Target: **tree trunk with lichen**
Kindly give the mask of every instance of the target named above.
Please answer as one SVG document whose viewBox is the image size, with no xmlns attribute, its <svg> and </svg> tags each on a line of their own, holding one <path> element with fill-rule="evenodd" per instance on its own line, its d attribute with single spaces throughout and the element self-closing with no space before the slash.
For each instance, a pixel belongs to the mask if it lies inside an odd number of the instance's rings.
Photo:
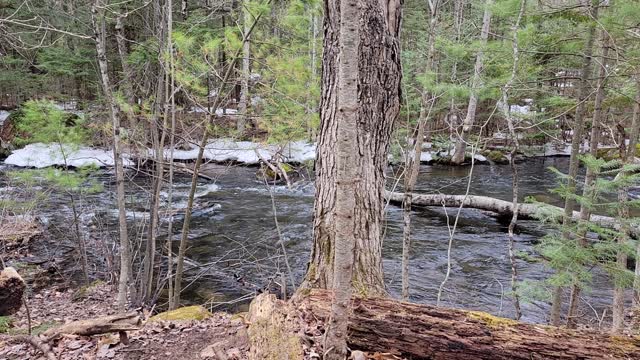
<svg viewBox="0 0 640 360">
<path fill-rule="evenodd" d="M 370 352 L 390 353 L 403 358 L 418 359 L 445 359 L 449 360 L 486 359 L 497 360 L 506 359 L 640 359 L 640 340 L 634 337 L 614 336 L 598 332 L 561 329 L 549 326 L 522 323 L 514 320 L 496 317 L 483 312 L 469 311 L 400 302 L 389 299 L 375 298 L 361 299 L 353 299 L 353 310 L 349 322 L 349 347 L 353 350 L 357 349 Z M 302 301 L 299 307 L 312 313 L 315 317 L 301 317 L 326 319 L 329 313 L 330 294 L 314 291 Z"/>
<path fill-rule="evenodd" d="M 401 78 L 398 35 L 400 23 L 400 2 L 395 0 L 381 2 L 367 0 L 358 3 L 357 19 L 351 19 L 357 24 L 359 36 L 354 69 L 357 73 L 357 107 L 355 129 L 355 137 L 351 139 L 354 153 L 351 163 L 340 165 L 357 168 L 360 177 L 354 180 L 354 215 L 352 231 L 356 240 L 355 246 L 352 285 L 357 293 L 384 294 L 384 283 L 381 258 L 384 182 L 384 171 L 386 166 L 390 135 L 395 121 L 398 116 L 400 103 L 400 82 Z M 314 243 L 309 266 L 302 287 L 332 288 L 334 276 L 334 252 L 336 244 L 336 221 L 338 161 L 337 147 L 340 133 L 338 112 L 340 108 L 338 95 L 339 57 L 341 46 L 339 40 L 341 25 L 339 10 L 341 6 L 340 0 L 325 0 L 325 12 L 321 110 L 321 121 L 316 158 L 316 198 L 314 212 Z"/>
</svg>

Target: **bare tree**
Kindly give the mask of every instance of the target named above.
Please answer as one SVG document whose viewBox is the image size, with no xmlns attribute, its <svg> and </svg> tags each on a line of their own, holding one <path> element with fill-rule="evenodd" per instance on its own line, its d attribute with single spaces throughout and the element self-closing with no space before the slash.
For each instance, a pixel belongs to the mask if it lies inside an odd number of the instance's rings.
<svg viewBox="0 0 640 360">
<path fill-rule="evenodd" d="M 104 96 L 109 106 L 113 130 L 113 151 L 115 166 L 116 188 L 116 198 L 118 209 L 119 230 L 120 242 L 120 274 L 118 286 L 118 295 L 117 300 L 119 309 L 124 310 L 127 305 L 127 289 L 131 279 L 131 254 L 127 228 L 125 202 L 124 179 L 124 168 L 121 150 L 120 135 L 121 130 L 119 108 L 113 95 L 112 86 L 109 76 L 105 40 L 104 7 L 101 0 L 94 0 L 91 10 L 91 15 L 98 62 Z"/>
<path fill-rule="evenodd" d="M 478 94 L 479 90 L 482 85 L 482 78 L 484 51 L 488 40 L 491 21 L 491 7 L 494 0 L 486 0 L 485 5 L 481 34 L 481 45 L 476 55 L 476 59 L 473 76 L 471 82 L 471 94 L 469 100 L 466 117 L 464 119 L 462 132 L 456 142 L 454 153 L 451 159 L 451 163 L 458 165 L 464 162 L 468 136 L 475 121 L 478 99 Z"/>
</svg>

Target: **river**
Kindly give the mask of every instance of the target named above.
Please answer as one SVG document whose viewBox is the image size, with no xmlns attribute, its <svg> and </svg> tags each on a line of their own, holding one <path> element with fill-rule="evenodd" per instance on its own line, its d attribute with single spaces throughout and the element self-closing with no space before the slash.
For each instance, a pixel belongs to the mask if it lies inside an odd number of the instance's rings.
<svg viewBox="0 0 640 360">
<path fill-rule="evenodd" d="M 196 267 L 189 272 L 198 278 L 189 284 L 187 298 L 197 301 L 211 297 L 213 305 L 226 305 L 236 299 L 266 288 L 277 288 L 286 273 L 286 262 L 279 239 L 281 235 L 295 283 L 299 283 L 304 273 L 311 246 L 313 198 L 313 183 L 308 179 L 297 182 L 291 190 L 283 186 L 268 187 L 256 175 L 256 167 L 214 165 L 210 163 L 205 171 L 216 179 L 212 181 L 200 180 L 197 201 L 206 210 L 196 212 L 191 227 L 188 255 Z M 480 211 L 463 209 L 453 239 L 451 254 L 452 272 L 443 294 L 443 305 L 484 311 L 503 316 L 513 316 L 514 312 L 510 294 L 511 269 L 507 248 L 507 225 Z M 413 238 L 410 270 L 411 302 L 434 303 L 446 270 L 449 233 L 447 214 L 453 219 L 457 209 L 430 208 L 413 211 Z M 568 157 L 529 159 L 519 165 L 521 196 L 535 196 L 545 201 L 558 204 L 560 199 L 548 192 L 556 185 L 556 176 L 546 168 L 553 166 L 565 172 L 568 167 Z M 82 209 L 83 227 L 91 232 L 114 233 L 116 221 L 112 179 L 107 171 L 92 176 L 106 187 L 97 194 L 86 196 L 78 202 Z M 399 296 L 401 284 L 402 211 L 394 206 L 388 206 L 383 250 L 384 267 L 388 289 L 392 296 Z M 521 256 L 518 261 L 520 280 L 534 282 L 544 280 L 550 272 L 537 256 L 534 247 L 547 230 L 535 221 L 520 221 L 517 231 L 516 250 L 528 256 Z M 434 165 L 421 167 L 417 191 L 428 193 L 464 194 L 467 185 L 469 168 Z M 508 165 L 477 165 L 474 169 L 469 193 L 511 200 L 511 172 Z M 49 200 L 38 207 L 37 213 L 47 219 L 52 236 L 58 241 L 68 238 L 71 214 L 68 199 L 64 194 L 52 192 Z M 128 174 L 136 186 L 128 186 L 127 200 L 129 204 L 132 234 L 136 231 L 141 238 L 146 229 L 134 225 L 133 218 L 143 219 L 148 208 L 147 197 L 141 187 L 148 186 L 148 178 L 129 169 Z M 611 303 L 611 284 L 599 270 L 594 270 L 592 287 L 585 292 L 585 300 L 599 313 Z M 523 321 L 545 322 L 549 307 L 548 302 L 529 298 L 523 305 Z M 174 186 L 174 201 L 177 207 L 184 203 L 190 180 L 187 176 L 178 176 Z M 274 219 L 271 193 L 275 204 L 280 231 L 279 236 Z M 11 186 L 4 177 L 0 186 Z M 2 171 L 17 169 L 2 165 Z M 177 234 L 172 248 L 177 249 Z M 176 235 L 182 224 L 176 223 Z M 388 187 L 394 186 L 390 176 Z M 162 195 L 166 199 L 166 188 Z"/>
</svg>

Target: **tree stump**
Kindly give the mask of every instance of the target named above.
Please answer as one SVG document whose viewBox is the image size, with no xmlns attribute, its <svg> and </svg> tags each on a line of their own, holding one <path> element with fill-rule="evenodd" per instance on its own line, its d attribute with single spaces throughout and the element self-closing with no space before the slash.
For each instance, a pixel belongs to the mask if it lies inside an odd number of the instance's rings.
<svg viewBox="0 0 640 360">
<path fill-rule="evenodd" d="M 8 267 L 0 271 L 0 316 L 5 316 L 15 314 L 22 307 L 23 297 L 26 286 L 24 281 L 14 268 Z"/>
</svg>

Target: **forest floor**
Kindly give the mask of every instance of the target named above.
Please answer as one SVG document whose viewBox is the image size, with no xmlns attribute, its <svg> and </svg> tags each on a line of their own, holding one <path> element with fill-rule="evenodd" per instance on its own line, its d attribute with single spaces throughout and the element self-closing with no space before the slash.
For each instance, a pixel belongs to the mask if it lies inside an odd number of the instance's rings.
<svg viewBox="0 0 640 360">
<path fill-rule="evenodd" d="M 248 341 L 246 326 L 242 317 L 224 313 L 216 313 L 204 320 L 166 321 L 147 321 L 140 330 L 128 332 L 129 344 L 121 343 L 118 334 L 110 334 L 99 336 L 65 336 L 50 345 L 55 356 L 61 360 L 126 359 L 161 359 L 165 358 L 182 359 L 247 359 Z M 49 288 L 31 296 L 28 301 L 33 334 L 37 335 L 55 326 L 75 320 L 95 318 L 116 313 L 114 286 L 101 283 L 82 289 L 59 291 L 54 288 Z M 0 359 L 9 360 L 44 359 L 43 354 L 24 342 L 15 343 L 15 335 L 28 333 L 28 318 L 24 305 L 19 312 L 11 317 L 15 320 L 7 334 L 0 335 Z"/>
</svg>

